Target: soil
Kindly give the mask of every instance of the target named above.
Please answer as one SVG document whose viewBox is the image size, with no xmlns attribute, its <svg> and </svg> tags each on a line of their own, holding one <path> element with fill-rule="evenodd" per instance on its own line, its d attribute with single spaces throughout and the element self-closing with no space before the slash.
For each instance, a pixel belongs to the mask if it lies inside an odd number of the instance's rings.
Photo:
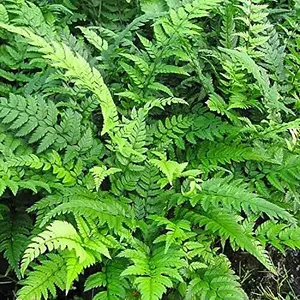
<svg viewBox="0 0 300 300">
<path fill-rule="evenodd" d="M 260 300 L 264 299 L 277 300 L 300 300 L 300 251 L 287 250 L 285 256 L 273 248 L 268 249 L 278 273 L 278 275 L 275 275 L 268 271 L 252 256 L 243 252 L 227 253 L 227 255 L 231 261 L 234 269 L 241 279 L 242 286 L 248 295 L 250 300 Z"/>
</svg>

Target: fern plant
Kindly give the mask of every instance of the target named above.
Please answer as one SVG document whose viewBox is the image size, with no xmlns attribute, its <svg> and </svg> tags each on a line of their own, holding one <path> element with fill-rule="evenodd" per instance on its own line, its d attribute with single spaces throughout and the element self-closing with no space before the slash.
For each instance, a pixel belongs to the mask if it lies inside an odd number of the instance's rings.
<svg viewBox="0 0 300 300">
<path fill-rule="evenodd" d="M 274 6 L 274 1 L 167 0 L 77 1 L 23 1 L 1 0 L 0 9 L 0 251 L 8 266 L 5 275 L 17 279 L 16 300 L 55 299 L 76 289 L 78 296 L 91 295 L 94 300 L 140 299 L 144 300 L 249 299 L 226 254 L 229 248 L 233 251 L 245 251 L 276 276 L 277 268 L 267 250 L 273 247 L 284 253 L 287 248 L 299 249 L 299 178 L 300 164 L 298 79 L 299 75 L 299 31 L 292 21 L 298 13 L 296 5 L 289 7 L 289 19 L 281 26 L 277 21 L 286 18 Z"/>
</svg>

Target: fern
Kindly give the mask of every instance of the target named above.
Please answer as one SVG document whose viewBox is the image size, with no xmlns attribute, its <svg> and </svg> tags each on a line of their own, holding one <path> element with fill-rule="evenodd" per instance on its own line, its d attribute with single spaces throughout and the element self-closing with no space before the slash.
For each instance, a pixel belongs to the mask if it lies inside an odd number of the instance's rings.
<svg viewBox="0 0 300 300">
<path fill-rule="evenodd" d="M 300 156 L 297 155 L 293 156 L 289 156 L 281 161 L 281 165 L 274 165 L 269 171 L 266 176 L 268 181 L 277 189 L 284 192 L 286 186 L 292 188 L 290 187 L 296 186 L 298 185 L 297 180 L 298 176 L 299 162 L 299 157 Z"/>
<path fill-rule="evenodd" d="M 56 296 L 56 286 L 62 289 L 64 285 L 66 273 L 66 267 L 64 259 L 58 254 L 49 253 L 45 258 L 41 260 L 41 264 L 34 267 L 34 271 L 30 273 L 30 274 L 24 283 L 24 285 L 18 292 L 18 299 L 28 300 L 31 299 L 43 299 L 41 298 L 47 299 L 49 295 Z"/>
<path fill-rule="evenodd" d="M 59 221 L 54 222 L 44 231 L 32 240 L 24 254 L 22 261 L 21 270 L 24 273 L 30 262 L 38 256 L 44 253 L 48 249 L 49 251 L 58 250 L 62 251 L 61 254 L 65 260 L 66 266 L 66 279 L 64 287 L 67 291 L 71 288 L 72 283 L 85 268 L 95 263 L 96 260 L 100 259 L 100 253 L 111 259 L 107 246 L 112 247 L 115 245 L 107 238 L 103 237 L 99 234 L 92 233 L 90 228 L 83 219 L 78 218 L 77 222 L 79 229 L 79 233 L 77 233 L 73 226 L 67 222 Z"/>
<path fill-rule="evenodd" d="M 8 23 L 9 19 L 7 11 L 4 5 L 2 3 L 0 7 L 0 11 L 1 21 L 2 19 L 4 23 Z"/>
<path fill-rule="evenodd" d="M 65 77 L 73 80 L 76 84 L 84 86 L 93 92 L 99 99 L 104 119 L 104 127 L 101 134 L 103 134 L 114 128 L 117 124 L 117 112 L 109 91 L 106 85 L 104 84 L 103 79 L 98 70 L 89 66 L 82 56 L 73 54 L 73 53 L 69 47 L 62 43 L 57 42 L 50 46 L 46 40 L 27 29 L 20 28 L 2 24 L 1 27 L 21 35 L 28 39 L 31 44 L 39 49 L 46 59 L 48 59 L 50 64 L 57 68 L 61 68 L 66 70 Z"/>
<path fill-rule="evenodd" d="M 286 211 L 282 208 L 270 202 L 258 197 L 258 196 L 246 190 L 245 188 L 236 186 L 238 182 L 227 185 L 223 180 L 216 179 L 212 180 L 202 183 L 201 190 L 198 195 L 192 197 L 191 202 L 193 206 L 200 202 L 202 207 L 206 210 L 209 210 L 210 207 L 216 207 L 220 204 L 226 209 L 230 208 L 236 209 L 240 212 L 243 208 L 243 211 L 248 214 L 255 213 L 264 213 L 271 217 L 275 217 L 285 219 L 291 222 L 295 222 L 292 216 Z"/>
<path fill-rule="evenodd" d="M 66 222 L 59 221 L 55 221 L 49 226 L 48 226 L 47 230 L 41 233 L 35 238 L 32 241 L 25 252 L 22 260 L 21 271 L 23 275 L 30 262 L 40 255 L 44 253 L 47 249 L 50 251 L 54 249 L 59 249 L 63 250 L 67 248 L 70 250 L 74 249 L 79 259 L 82 263 L 88 256 L 86 252 L 82 246 L 82 242 L 81 238 L 76 231 L 72 225 Z"/>
<path fill-rule="evenodd" d="M 69 202 L 62 203 L 45 214 L 41 222 L 40 226 L 47 224 L 50 220 L 59 215 L 64 214 L 71 213 L 79 217 L 83 216 L 98 220 L 98 225 L 107 224 L 109 228 L 114 230 L 114 232 L 129 239 L 130 239 L 130 232 L 122 225 L 125 224 L 131 228 L 135 225 L 129 217 L 128 209 L 124 205 L 123 203 L 113 202 L 111 197 L 107 197 L 100 201 L 88 199 L 82 196 L 78 199 L 76 196 L 75 199 L 71 198 Z"/>
<path fill-rule="evenodd" d="M 227 210 L 212 210 L 201 215 L 193 214 L 192 212 L 187 214 L 187 218 L 191 220 L 194 224 L 198 224 L 201 226 L 205 226 L 206 230 L 210 231 L 212 233 L 218 233 L 224 241 L 230 238 L 230 242 L 235 244 L 239 247 L 246 250 L 251 254 L 257 258 L 263 265 L 271 271 L 276 274 L 276 270 L 266 252 L 258 242 L 254 239 L 245 234 L 243 229 L 237 222 L 237 220 L 233 219 L 231 214 L 229 214 Z"/>
<path fill-rule="evenodd" d="M 122 272 L 121 276 L 128 276 L 132 275 L 135 276 L 134 284 L 141 293 L 141 299 L 151 299 L 153 300 L 160 299 L 163 294 L 167 291 L 167 288 L 173 287 L 172 279 L 179 281 L 183 280 L 181 276 L 176 268 L 184 266 L 185 262 L 180 258 L 184 255 L 179 251 L 169 249 L 170 256 L 166 259 L 163 254 L 164 250 L 158 247 L 151 256 L 147 247 L 142 247 L 144 248 L 134 250 L 128 249 L 123 251 L 120 255 L 129 259 L 134 263 Z"/>
<path fill-rule="evenodd" d="M 279 101 L 279 97 L 276 86 L 270 86 L 270 82 L 265 70 L 256 65 L 253 59 L 245 53 L 236 50 L 226 49 L 221 50 L 227 53 L 231 56 L 236 60 L 238 60 L 247 71 L 252 74 L 255 79 L 256 79 L 264 97 L 264 104 L 271 116 L 274 112 L 283 111 L 287 113 L 292 113 L 286 106 Z"/>
<path fill-rule="evenodd" d="M 6 215 L 4 219 L 0 221 L 1 228 L 0 237 L 0 251 L 3 252 L 3 256 L 7 259 L 11 267 L 20 279 L 21 274 L 19 268 L 19 262 L 23 253 L 27 246 L 29 239 L 28 239 L 31 227 L 32 226 L 31 221 L 25 213 L 20 212 L 14 215 L 10 214 Z"/>
<path fill-rule="evenodd" d="M 272 25 L 268 24 L 267 17 L 269 13 L 268 9 L 268 5 L 260 4 L 256 3 L 256 1 L 249 0 L 245 1 L 240 1 L 241 5 L 239 7 L 241 11 L 242 16 L 238 18 L 242 23 L 245 30 L 236 34 L 243 40 L 243 45 L 240 49 L 244 49 L 252 56 L 258 57 L 262 54 L 258 51 L 260 46 L 264 45 L 268 41 L 269 37 L 266 33 L 266 30 Z"/>
<path fill-rule="evenodd" d="M 123 266 L 124 261 L 120 260 L 114 260 L 116 261 L 106 263 L 105 267 L 102 272 L 95 273 L 88 277 L 85 283 L 85 291 L 105 286 L 106 290 L 100 292 L 95 295 L 93 299 L 124 299 L 128 293 L 129 288 L 128 282 L 125 278 L 120 276 L 124 268 L 124 264 Z"/>
<path fill-rule="evenodd" d="M 121 169 L 113 168 L 107 170 L 107 169 L 105 166 L 101 167 L 96 167 L 98 166 L 91 168 L 91 171 L 93 175 L 94 180 L 97 191 L 98 190 L 101 184 L 105 178 L 107 176 L 112 175 L 118 172 L 123 171 Z"/>
<path fill-rule="evenodd" d="M 204 297 L 218 297 L 222 299 L 249 299 L 246 295 L 241 289 L 236 277 L 232 272 L 228 263 L 223 257 L 221 257 L 215 261 L 215 263 L 205 270 L 203 276 L 196 277 L 190 281 L 186 291 L 186 295 L 185 299 L 198 299 L 200 296 L 200 299 L 204 299 Z"/>
<path fill-rule="evenodd" d="M 269 243 L 284 253 L 284 246 L 287 246 L 293 249 L 299 248 L 299 241 L 297 237 L 299 234 L 299 227 L 290 227 L 283 223 L 274 223 L 270 221 L 266 221 L 258 227 L 255 233 L 260 241 L 264 244 Z"/>
<path fill-rule="evenodd" d="M 38 100 L 33 98 L 26 99 L 23 97 L 11 94 L 8 100 L 4 98 L 1 99 L 1 112 L 2 123 L 6 124 L 10 124 L 9 129 L 12 130 L 17 130 L 16 136 L 22 137 L 31 133 L 32 133 L 29 142 L 33 143 L 43 138 L 40 143 L 37 152 L 42 152 L 52 145 L 58 137 L 56 133 L 52 128 L 57 123 L 57 109 L 53 103 L 49 102 L 49 107 L 42 98 Z"/>
<path fill-rule="evenodd" d="M 236 36 L 235 35 L 235 19 L 234 21 L 235 9 L 233 3 L 228 3 L 230 4 L 226 4 L 226 5 L 223 16 L 222 25 L 222 34 L 221 32 L 222 39 L 221 43 L 224 48 L 231 49 L 235 48 L 237 40 Z"/>
<path fill-rule="evenodd" d="M 235 251 L 241 250 L 257 259 L 265 268 L 276 276 L 277 254 L 273 263 L 268 251 L 272 247 L 284 254 L 287 248 L 299 249 L 299 144 L 299 55 L 297 5 L 271 1 L 172 0 L 50 1 L 24 1 L 2 0 L 0 6 L 0 239 L 1 260 L 8 264 L 5 274 L 12 282 L 4 291 L 12 287 L 18 300 L 56 299 L 72 290 L 70 297 L 91 297 L 95 299 L 140 299 L 144 300 L 177 299 L 248 299 L 243 290 L 244 283 L 233 271 L 239 261 L 230 265 L 227 255 L 235 258 Z M 83 286 L 88 294 L 81 294 Z"/>
</svg>

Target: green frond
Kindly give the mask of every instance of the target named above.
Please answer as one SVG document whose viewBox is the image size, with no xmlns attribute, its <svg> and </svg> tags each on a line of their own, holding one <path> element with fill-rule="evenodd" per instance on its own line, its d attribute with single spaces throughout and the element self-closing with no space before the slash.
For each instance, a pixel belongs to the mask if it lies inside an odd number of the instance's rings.
<svg viewBox="0 0 300 300">
<path fill-rule="evenodd" d="M 175 115 L 171 118 L 166 118 L 164 122 L 160 120 L 155 125 L 155 130 L 154 134 L 161 142 L 166 141 L 169 139 L 172 140 L 179 146 L 183 144 L 182 148 L 184 149 L 184 143 L 183 138 L 185 134 L 190 128 L 193 123 L 191 119 L 187 117 L 183 117 L 182 115 L 176 116 Z"/>
<path fill-rule="evenodd" d="M 45 151 L 50 147 L 68 148 L 75 143 L 78 143 L 78 147 L 72 151 L 75 152 L 79 152 L 84 153 L 92 147 L 93 141 L 92 131 L 88 129 L 83 132 L 80 126 L 82 120 L 81 116 L 77 113 L 70 112 L 69 110 L 59 112 L 55 104 L 50 100 L 46 102 L 41 96 L 37 97 L 33 97 L 27 96 L 26 98 L 18 95 L 10 94 L 8 99 L 4 98 L 0 99 L 1 112 L 0 117 L 7 131 L 12 131 L 16 132 L 16 136 L 22 138 L 29 137 L 29 144 L 39 143 L 37 150 L 37 154 Z M 59 117 L 62 121 L 58 121 Z"/>
<path fill-rule="evenodd" d="M 79 26 L 78 28 L 80 29 L 84 36 L 87 40 L 90 43 L 98 50 L 100 51 L 107 50 L 108 46 L 107 42 L 100 37 L 96 32 L 88 28 L 86 28 Z"/>
<path fill-rule="evenodd" d="M 300 228 L 297 226 L 290 226 L 283 223 L 278 223 L 270 221 L 267 221 L 263 223 L 256 229 L 255 234 L 260 241 L 263 245 L 270 244 L 281 251 L 283 253 L 285 253 L 285 248 L 286 246 L 293 249 L 298 249 L 300 246 L 298 237 L 300 233 Z"/>
<path fill-rule="evenodd" d="M 255 258 L 269 271 L 276 274 L 277 254 L 272 262 L 267 251 L 270 247 L 284 255 L 300 248 L 299 238 L 300 122 L 299 116 L 300 49 L 297 13 L 300 6 L 295 1 L 253 0 L 110 0 L 104 1 L 0 0 L 0 250 L 5 269 L 2 273 L 11 281 L 0 294 L 5 298 L 15 295 L 18 300 L 59 299 L 64 292 L 67 297 L 77 297 L 84 287 L 86 296 L 98 300 L 184 300 L 246 300 L 244 279 L 233 273 L 240 261 L 234 258 L 232 266 L 227 257 L 240 258 L 235 252 L 240 251 Z"/>
<path fill-rule="evenodd" d="M 107 224 L 109 228 L 114 230 L 117 234 L 124 234 L 127 232 L 123 226 L 124 223 L 131 227 L 132 226 L 132 222 L 128 215 L 127 209 L 125 210 L 123 203 L 118 203 L 114 197 L 103 198 L 102 200 L 93 200 L 82 197 L 81 199 L 79 198 L 72 199 L 68 202 L 60 204 L 45 214 L 40 225 L 42 227 L 55 217 L 64 214 L 72 214 L 75 216 L 84 216 L 85 218 L 89 218 L 98 220 L 99 225 Z"/>
<path fill-rule="evenodd" d="M 232 161 L 238 162 L 249 161 L 253 160 L 254 161 L 263 161 L 268 159 L 268 157 L 264 157 L 262 153 L 259 152 L 259 150 L 249 146 L 248 144 L 244 145 L 240 143 L 232 143 L 229 145 L 221 142 L 217 143 L 208 142 L 204 142 L 199 148 L 198 158 L 199 158 L 201 164 L 206 168 L 213 168 L 219 165 L 223 165 L 227 164 L 232 163 Z"/>
<path fill-rule="evenodd" d="M 189 218 L 192 222 L 199 224 L 201 226 L 205 226 L 206 230 L 212 233 L 212 234 L 216 233 L 222 237 L 222 239 L 229 239 L 241 248 L 247 251 L 254 256 L 267 268 L 276 275 L 276 270 L 267 253 L 265 249 L 252 237 L 247 235 L 243 229 L 238 223 L 236 219 L 227 210 L 219 209 L 214 209 L 204 213 L 198 216 L 190 214 L 191 219 Z"/>
<path fill-rule="evenodd" d="M 31 45 L 37 47 L 40 52 L 44 55 L 44 58 L 48 60 L 50 65 L 56 68 L 60 68 L 66 71 L 65 76 L 74 82 L 75 84 L 80 85 L 88 89 L 98 97 L 102 111 L 104 121 L 104 125 L 102 130 L 102 134 L 109 132 L 118 124 L 118 117 L 116 108 L 109 91 L 103 80 L 102 76 L 98 70 L 94 68 L 91 68 L 84 58 L 78 54 L 74 54 L 68 46 L 60 42 L 55 42 L 51 45 L 42 37 L 35 34 L 28 29 L 17 27 L 10 25 L 0 24 L 1 27 L 9 31 L 20 35 L 26 38 Z"/>
<path fill-rule="evenodd" d="M 295 224 L 295 220 L 289 212 L 282 208 L 262 198 L 255 194 L 248 191 L 244 186 L 239 184 L 239 181 L 227 183 L 223 180 L 217 179 L 212 179 L 204 182 L 201 185 L 201 190 L 198 195 L 193 196 L 190 203 L 194 206 L 199 203 L 206 212 L 213 208 L 222 207 L 226 209 L 232 209 L 241 212 L 242 209 L 246 214 L 250 215 L 252 212 L 256 214 L 266 214 L 270 217 L 286 220 Z"/>
<path fill-rule="evenodd" d="M 57 152 L 53 150 L 52 152 L 48 152 L 47 155 L 41 158 L 33 154 L 17 156 L 9 157 L 7 160 L 8 166 L 13 167 L 28 167 L 34 169 L 42 169 L 43 171 L 47 171 L 51 169 L 53 174 L 66 185 L 71 186 L 76 183 L 76 176 L 80 175 L 81 171 L 80 164 L 80 160 L 75 164 L 65 165 L 62 160 L 60 156 Z"/>
<path fill-rule="evenodd" d="M 222 26 L 221 36 L 222 38 L 221 43 L 224 48 L 231 49 L 235 48 L 236 43 L 237 39 L 235 35 L 235 22 L 234 18 L 235 14 L 235 9 L 236 9 L 233 3 L 227 3 L 225 7 L 223 15 Z"/>
<path fill-rule="evenodd" d="M 271 86 L 270 81 L 266 72 L 266 70 L 257 65 L 255 62 L 247 53 L 235 50 L 230 49 L 220 48 L 221 51 L 224 52 L 233 58 L 237 62 L 242 65 L 242 67 L 246 69 L 248 73 L 253 75 L 252 76 L 255 78 L 263 96 L 264 96 L 264 105 L 268 111 L 272 114 L 276 111 L 282 111 L 293 114 L 291 110 L 279 101 L 279 96 L 276 85 Z"/>
<path fill-rule="evenodd" d="M 178 269 L 186 265 L 185 261 L 182 259 L 183 253 L 175 249 L 169 249 L 169 254 L 166 258 L 164 254 L 164 248 L 156 248 L 151 256 L 147 251 L 143 253 L 141 249 L 137 250 L 131 250 L 129 249 L 125 250 L 118 255 L 121 257 L 125 257 L 131 260 L 134 263 L 122 272 L 121 276 L 135 276 L 134 284 L 141 293 L 142 300 L 150 299 L 155 300 L 159 300 L 166 291 L 173 286 L 172 280 L 181 281 L 183 280 Z"/>
<path fill-rule="evenodd" d="M 158 182 L 161 178 L 159 174 L 159 171 L 154 165 L 147 163 L 144 169 L 140 175 L 140 180 L 137 182 L 136 191 L 142 199 L 136 197 L 134 201 L 135 215 L 138 219 L 140 219 L 145 216 L 151 214 L 155 211 L 160 212 L 164 203 L 159 201 L 155 201 L 156 197 L 161 193 L 160 184 L 159 186 Z"/>
<path fill-rule="evenodd" d="M 55 221 L 50 225 L 48 226 L 46 230 L 41 233 L 36 237 L 34 237 L 25 252 L 22 260 L 21 269 L 23 275 L 31 261 L 47 251 L 58 250 L 58 249 L 62 250 L 66 249 L 66 248 L 70 250 L 74 249 L 78 258 L 80 262 L 82 262 L 87 259 L 88 255 L 82 246 L 82 239 L 78 234 L 73 226 L 69 223 L 62 221 Z"/>
<path fill-rule="evenodd" d="M 66 291 L 66 295 L 70 289 L 71 289 L 73 281 L 77 280 L 79 275 L 83 272 L 83 270 L 91 265 L 95 262 L 93 257 L 92 256 L 82 262 L 81 262 L 76 253 L 73 249 L 72 251 L 65 251 L 61 254 L 65 261 L 66 267 L 66 276 L 64 282 L 64 288 Z"/>
<path fill-rule="evenodd" d="M 242 300 L 249 299 L 245 293 L 241 288 L 238 278 L 233 272 L 230 268 L 230 265 L 226 258 L 220 255 L 204 272 L 203 275 L 195 275 L 193 279 L 190 282 L 187 288 L 186 294 L 184 299 L 188 300 L 192 300 L 210 298 L 217 297 L 220 299 L 237 300 L 241 299 Z"/>
<path fill-rule="evenodd" d="M 119 300 L 126 298 L 127 294 L 130 289 L 128 282 L 125 278 L 120 276 L 124 269 L 125 268 L 124 263 L 125 261 L 117 259 L 111 262 L 107 262 L 103 271 L 95 273 L 89 276 L 85 282 L 85 291 L 100 287 L 104 287 L 106 290 L 100 292 L 95 295 L 93 299 L 108 299 L 106 300 L 121 299 Z"/>
<path fill-rule="evenodd" d="M 274 164 L 266 173 L 266 177 L 270 184 L 280 191 L 284 192 L 286 188 L 291 188 L 292 190 L 298 187 L 300 178 L 299 174 L 300 166 L 300 159 L 299 155 L 293 155 L 283 158 L 279 165 Z"/>
<path fill-rule="evenodd" d="M 16 196 L 18 192 L 21 188 L 30 190 L 35 193 L 38 193 L 38 191 L 44 189 L 50 192 L 51 190 L 48 184 L 39 177 L 25 178 L 20 178 L 22 177 L 22 173 L 15 170 L 8 167 L 8 165 L 0 160 L 0 165 L 1 169 L 0 174 L 3 176 L 0 180 L 0 195 L 1 197 L 8 188 L 11 191 L 14 196 Z"/>
<path fill-rule="evenodd" d="M 9 263 L 11 267 L 19 278 L 21 275 L 19 268 L 19 263 L 23 253 L 25 250 L 29 242 L 29 236 L 32 223 L 28 215 L 24 213 L 17 213 L 15 216 L 11 213 L 6 213 L 5 217 L 0 222 L 0 252 L 3 252 L 3 256 Z"/>
<path fill-rule="evenodd" d="M 94 180 L 97 191 L 98 190 L 101 184 L 106 177 L 122 171 L 122 170 L 117 168 L 113 168 L 107 169 L 107 167 L 103 166 L 100 167 L 96 166 L 90 170 L 92 173 Z"/>
<path fill-rule="evenodd" d="M 9 20 L 8 13 L 4 5 L 2 4 L 0 4 L 0 20 L 1 18 L 2 22 L 7 23 L 9 23 Z"/>
<path fill-rule="evenodd" d="M 23 287 L 18 291 L 17 295 L 17 299 L 20 300 L 45 299 L 49 299 L 50 295 L 54 297 L 56 296 L 56 287 L 63 289 L 65 284 L 66 273 L 67 273 L 66 267 L 66 263 L 62 256 L 55 254 L 51 253 L 40 260 L 40 264 L 34 266 L 32 271 L 29 273 L 27 278 L 23 282 Z"/>
<path fill-rule="evenodd" d="M 154 220 L 157 224 L 158 226 L 165 225 L 166 227 L 167 233 L 165 234 L 160 235 L 159 237 L 154 240 L 154 243 L 158 243 L 163 241 L 166 243 L 165 248 L 165 254 L 167 254 L 168 250 L 172 244 L 179 244 L 179 245 L 185 240 L 193 234 L 189 235 L 189 232 L 191 232 L 190 224 L 189 222 L 185 220 L 181 220 L 177 222 L 173 222 L 163 217 L 157 216 L 151 216 L 150 219 Z"/>
<path fill-rule="evenodd" d="M 160 157 L 162 159 L 151 159 L 150 162 L 158 168 L 166 177 L 170 185 L 171 184 L 172 185 L 174 180 L 181 176 L 185 168 L 187 167 L 188 163 L 182 163 L 180 164 L 175 161 L 166 160 L 166 158 Z M 165 182 L 161 184 L 165 185 Z"/>
</svg>

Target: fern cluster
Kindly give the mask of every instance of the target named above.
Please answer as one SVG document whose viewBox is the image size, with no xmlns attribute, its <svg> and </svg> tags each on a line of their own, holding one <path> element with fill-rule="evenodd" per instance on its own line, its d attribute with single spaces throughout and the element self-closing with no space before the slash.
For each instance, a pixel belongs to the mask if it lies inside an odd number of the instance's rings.
<svg viewBox="0 0 300 300">
<path fill-rule="evenodd" d="M 300 128 L 299 71 L 299 4 L 290 4 L 284 9 L 273 7 L 274 1 L 167 0 L 77 1 L 26 1 L 0 0 L 0 252 L 9 265 L 7 273 L 19 282 L 15 299 L 22 300 L 54 299 L 64 291 L 67 295 L 78 280 L 94 300 L 140 299 L 145 300 L 248 299 L 223 249 L 243 250 L 254 256 L 264 267 L 275 274 L 278 270 L 267 252 L 270 245 L 284 253 L 286 248 L 299 249 Z"/>
</svg>

